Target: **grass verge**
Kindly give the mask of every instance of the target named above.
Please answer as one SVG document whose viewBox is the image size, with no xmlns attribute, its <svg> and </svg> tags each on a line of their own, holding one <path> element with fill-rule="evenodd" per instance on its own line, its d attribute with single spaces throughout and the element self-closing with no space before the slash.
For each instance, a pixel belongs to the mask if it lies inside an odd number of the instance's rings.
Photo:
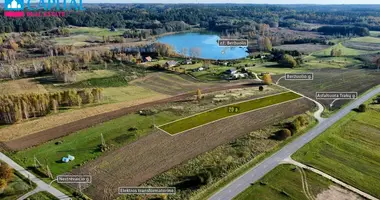
<svg viewBox="0 0 380 200">
<path fill-rule="evenodd" d="M 278 200 L 287 199 L 301 200 L 308 199 L 302 189 L 302 182 L 301 177 L 300 170 L 293 165 L 279 165 L 269 173 L 264 176 L 261 180 L 252 185 L 233 199 L 238 200 L 256 199 L 265 200 L 270 200 L 274 199 Z M 333 183 L 319 175 L 305 169 L 307 183 L 310 189 L 310 193 L 315 196 L 324 190 L 328 189 L 328 187 Z"/>
<path fill-rule="evenodd" d="M 28 197 L 28 200 L 58 200 L 58 199 L 49 193 L 44 191 L 40 192 L 39 192 Z"/>
</svg>

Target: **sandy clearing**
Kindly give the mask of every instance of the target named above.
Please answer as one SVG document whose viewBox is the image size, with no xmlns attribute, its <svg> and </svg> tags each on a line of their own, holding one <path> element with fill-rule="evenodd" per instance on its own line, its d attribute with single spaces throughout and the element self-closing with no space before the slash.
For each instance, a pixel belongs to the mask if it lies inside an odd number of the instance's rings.
<svg viewBox="0 0 380 200">
<path fill-rule="evenodd" d="M 25 79 L 11 80 L 3 82 L 0 82 L 0 95 L 14 95 L 28 93 L 46 93 L 47 91 L 44 86 L 40 84 L 32 78 L 27 78 Z"/>
<path fill-rule="evenodd" d="M 331 185 L 328 190 L 324 190 L 324 191 L 318 194 L 316 200 L 362 200 L 366 199 L 362 197 L 355 193 L 335 185 Z"/>
</svg>

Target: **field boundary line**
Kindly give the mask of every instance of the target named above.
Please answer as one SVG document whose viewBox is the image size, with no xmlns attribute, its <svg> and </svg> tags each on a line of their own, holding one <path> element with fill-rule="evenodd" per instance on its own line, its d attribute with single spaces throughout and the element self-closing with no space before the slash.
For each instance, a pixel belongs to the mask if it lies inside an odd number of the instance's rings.
<svg viewBox="0 0 380 200">
<path fill-rule="evenodd" d="M 189 118 L 211 111 L 221 108 L 233 105 L 247 102 L 264 98 L 273 96 L 280 95 L 285 93 L 289 93 L 289 91 L 283 91 L 285 92 L 275 93 L 277 94 L 272 94 L 265 96 L 252 99 L 240 101 L 224 105 L 222 105 L 218 107 L 203 111 L 189 116 L 172 121 L 164 124 L 158 126 L 160 127 L 173 123 Z M 237 115 L 232 115 L 235 116 Z"/>
<path fill-rule="evenodd" d="M 288 103 L 292 101 L 298 100 L 304 97 L 301 97 L 303 96 L 297 98 L 285 101 L 275 104 L 274 104 L 259 108 L 245 112 L 230 116 L 225 117 L 217 120 L 200 125 L 180 132 L 179 133 L 171 134 L 165 131 L 166 133 L 172 135 L 170 136 L 174 136 L 185 132 L 199 128 L 203 126 L 204 126 L 220 121 L 228 118 L 235 117 L 245 114 L 263 109 L 265 109 L 274 106 L 280 105 L 286 103 Z"/>
<path fill-rule="evenodd" d="M 354 187 L 348 184 L 343 182 L 336 178 L 324 172 L 312 167 L 306 165 L 294 160 L 290 157 L 289 157 L 280 162 L 282 163 L 280 164 L 292 164 L 296 166 L 301 168 L 306 169 L 314 173 L 318 174 L 327 179 L 359 195 L 367 199 L 374 200 L 380 200 L 375 197 Z"/>
<path fill-rule="evenodd" d="M 163 132 L 171 136 L 173 136 L 171 134 L 164 130 L 155 125 L 154 126 L 154 127 Z"/>
</svg>

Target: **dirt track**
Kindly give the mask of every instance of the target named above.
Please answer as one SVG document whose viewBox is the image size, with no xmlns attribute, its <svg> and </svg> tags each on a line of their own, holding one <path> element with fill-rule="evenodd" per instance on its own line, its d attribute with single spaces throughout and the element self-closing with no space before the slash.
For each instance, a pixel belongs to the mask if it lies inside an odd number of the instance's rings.
<svg viewBox="0 0 380 200">
<path fill-rule="evenodd" d="M 183 133 L 175 136 L 171 136 L 163 132 L 158 130 L 153 133 L 115 151 L 106 154 L 82 167 L 73 170 L 72 174 L 91 174 L 93 178 L 92 185 L 85 190 L 85 193 L 96 199 L 115 199 L 118 187 L 127 186 L 137 186 L 157 175 L 198 155 L 246 134 L 252 131 L 304 112 L 311 109 L 314 105 L 311 101 L 302 98 L 293 101 L 229 118 L 212 123 Z"/>
<path fill-rule="evenodd" d="M 93 126 L 100 123 L 104 122 L 132 113 L 136 112 L 144 108 L 156 105 L 183 100 L 190 97 L 194 95 L 194 93 L 186 93 L 182 94 L 168 98 L 156 101 L 125 108 L 118 110 L 110 112 L 97 115 L 62 125 L 49 129 L 45 130 L 10 141 L 4 142 L 4 145 L 7 150 L 16 151 L 35 146 L 40 144 L 57 138 L 62 137 L 74 132 Z M 226 85 L 218 86 L 207 88 L 203 88 L 202 91 L 204 93 L 214 92 L 216 91 L 248 87 L 257 86 L 258 83 L 246 84 L 242 84 Z"/>
</svg>

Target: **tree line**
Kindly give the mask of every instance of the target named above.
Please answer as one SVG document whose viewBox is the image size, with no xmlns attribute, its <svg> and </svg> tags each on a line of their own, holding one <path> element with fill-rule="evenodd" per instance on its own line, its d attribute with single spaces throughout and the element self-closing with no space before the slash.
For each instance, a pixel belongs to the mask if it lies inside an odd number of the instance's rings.
<svg viewBox="0 0 380 200">
<path fill-rule="evenodd" d="M 103 93 L 101 88 L 92 88 L 94 89 L 78 90 L 70 90 L 62 91 L 51 93 L 43 93 L 39 94 L 35 93 L 16 95 L 6 95 L 0 96 L 0 124 L 11 124 L 15 123 L 32 118 L 44 116 L 50 113 L 57 113 L 60 107 L 64 107 L 79 106 L 94 103 L 98 103 L 102 101 L 103 97 Z"/>
<path fill-rule="evenodd" d="M 327 35 L 333 35 L 348 36 L 352 37 L 353 36 L 370 36 L 369 29 L 364 27 L 346 26 L 323 26 L 319 28 L 318 27 L 317 31 Z"/>
<path fill-rule="evenodd" d="M 231 32 L 250 26 L 248 22 L 254 22 L 257 24 L 265 23 L 273 27 L 292 27 L 297 21 L 302 22 L 339 25 L 343 24 L 361 27 L 365 27 L 371 30 L 380 30 L 380 21 L 375 19 L 380 17 L 379 6 L 366 10 L 347 9 L 347 6 L 336 6 L 334 11 L 328 7 L 319 6 L 315 6 L 317 9 L 310 11 L 302 7 L 295 9 L 289 5 L 284 6 L 274 5 L 211 5 L 213 4 L 191 5 L 186 4 L 178 5 L 142 4 L 122 5 L 104 4 L 106 5 L 85 5 L 87 11 L 83 12 L 69 12 L 63 17 L 42 17 L 8 18 L 4 17 L 3 10 L 0 10 L 0 33 L 7 32 L 20 32 L 49 30 L 56 27 L 62 27 L 70 25 L 79 26 L 111 28 L 109 27 L 133 29 L 151 29 L 153 34 L 159 34 L 166 32 L 185 30 L 192 26 L 220 32 L 227 30 Z"/>
</svg>

